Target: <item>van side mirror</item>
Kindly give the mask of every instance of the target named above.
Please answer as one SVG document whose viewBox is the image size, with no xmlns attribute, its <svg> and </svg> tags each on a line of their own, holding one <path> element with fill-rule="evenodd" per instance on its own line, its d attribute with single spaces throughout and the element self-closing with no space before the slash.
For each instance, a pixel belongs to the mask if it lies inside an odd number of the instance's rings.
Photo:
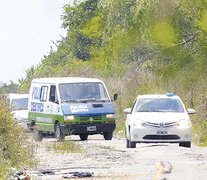
<svg viewBox="0 0 207 180">
<path fill-rule="evenodd" d="M 116 101 L 118 97 L 118 94 L 117 93 L 115 94 L 114 95 L 113 101 Z"/>
</svg>

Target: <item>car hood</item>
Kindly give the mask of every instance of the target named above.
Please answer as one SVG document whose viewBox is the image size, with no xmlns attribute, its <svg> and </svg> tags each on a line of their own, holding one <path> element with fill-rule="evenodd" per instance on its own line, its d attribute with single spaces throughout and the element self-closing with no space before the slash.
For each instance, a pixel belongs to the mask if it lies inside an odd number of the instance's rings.
<svg viewBox="0 0 207 180">
<path fill-rule="evenodd" d="M 16 111 L 12 111 L 13 117 L 19 120 L 26 119 L 28 119 L 28 110 L 14 110 Z"/>
<path fill-rule="evenodd" d="M 188 114 L 186 113 L 175 113 L 169 112 L 171 113 L 167 112 L 135 112 L 137 113 L 133 114 L 133 118 L 138 119 L 139 119 L 145 122 L 158 123 L 173 122 L 177 121 L 181 119 L 189 119 Z"/>
</svg>

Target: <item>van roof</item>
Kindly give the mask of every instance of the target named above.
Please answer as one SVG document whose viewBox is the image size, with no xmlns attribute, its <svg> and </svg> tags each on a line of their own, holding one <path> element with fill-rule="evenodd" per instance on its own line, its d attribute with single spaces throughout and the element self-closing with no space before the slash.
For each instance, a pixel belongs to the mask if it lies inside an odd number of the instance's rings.
<svg viewBox="0 0 207 180">
<path fill-rule="evenodd" d="M 104 82 L 98 79 L 90 78 L 74 77 L 53 77 L 51 78 L 40 78 L 34 79 L 33 78 L 32 83 L 47 83 L 51 84 L 51 83 L 55 84 L 66 83 L 73 83 L 88 82 L 99 82 L 103 83 Z"/>
</svg>

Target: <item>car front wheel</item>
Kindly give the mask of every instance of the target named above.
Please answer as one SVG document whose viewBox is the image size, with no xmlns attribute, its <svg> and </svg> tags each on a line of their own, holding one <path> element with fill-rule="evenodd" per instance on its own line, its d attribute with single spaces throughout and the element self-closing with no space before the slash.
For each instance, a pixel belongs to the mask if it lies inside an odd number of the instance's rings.
<svg viewBox="0 0 207 180">
<path fill-rule="evenodd" d="M 127 139 L 126 146 L 128 148 L 136 148 L 136 143 L 131 141 Z"/>
<path fill-rule="evenodd" d="M 126 137 L 126 148 L 129 148 L 129 141 Z"/>
<path fill-rule="evenodd" d="M 129 148 L 136 148 L 136 143 L 129 140 L 130 139 L 130 135 L 129 138 L 128 140 L 127 135 L 126 131 L 128 130 L 125 130 L 126 140 L 126 147 Z M 130 134 L 130 132 L 128 133 Z M 130 128 L 129 127 L 129 129 L 130 129 Z"/>
<path fill-rule="evenodd" d="M 179 146 L 184 147 L 191 148 L 191 142 L 181 142 L 180 141 Z"/>
</svg>

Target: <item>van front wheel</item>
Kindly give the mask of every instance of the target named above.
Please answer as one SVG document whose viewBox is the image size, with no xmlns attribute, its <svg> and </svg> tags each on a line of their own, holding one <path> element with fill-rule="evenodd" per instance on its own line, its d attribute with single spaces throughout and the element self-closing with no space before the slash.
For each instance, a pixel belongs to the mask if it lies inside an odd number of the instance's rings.
<svg viewBox="0 0 207 180">
<path fill-rule="evenodd" d="M 113 136 L 113 132 L 104 132 L 103 135 L 105 140 L 111 140 Z"/>
<path fill-rule="evenodd" d="M 65 135 L 62 133 L 59 122 L 56 123 L 55 132 L 55 136 L 58 142 L 63 141 L 65 139 Z"/>
<path fill-rule="evenodd" d="M 41 142 L 43 139 L 43 134 L 40 130 L 39 132 L 37 128 L 34 128 L 33 131 L 33 139 L 37 142 Z"/>
<path fill-rule="evenodd" d="M 82 142 L 83 141 L 84 141 L 88 139 L 88 135 L 86 134 L 80 134 L 79 136 Z"/>
</svg>

